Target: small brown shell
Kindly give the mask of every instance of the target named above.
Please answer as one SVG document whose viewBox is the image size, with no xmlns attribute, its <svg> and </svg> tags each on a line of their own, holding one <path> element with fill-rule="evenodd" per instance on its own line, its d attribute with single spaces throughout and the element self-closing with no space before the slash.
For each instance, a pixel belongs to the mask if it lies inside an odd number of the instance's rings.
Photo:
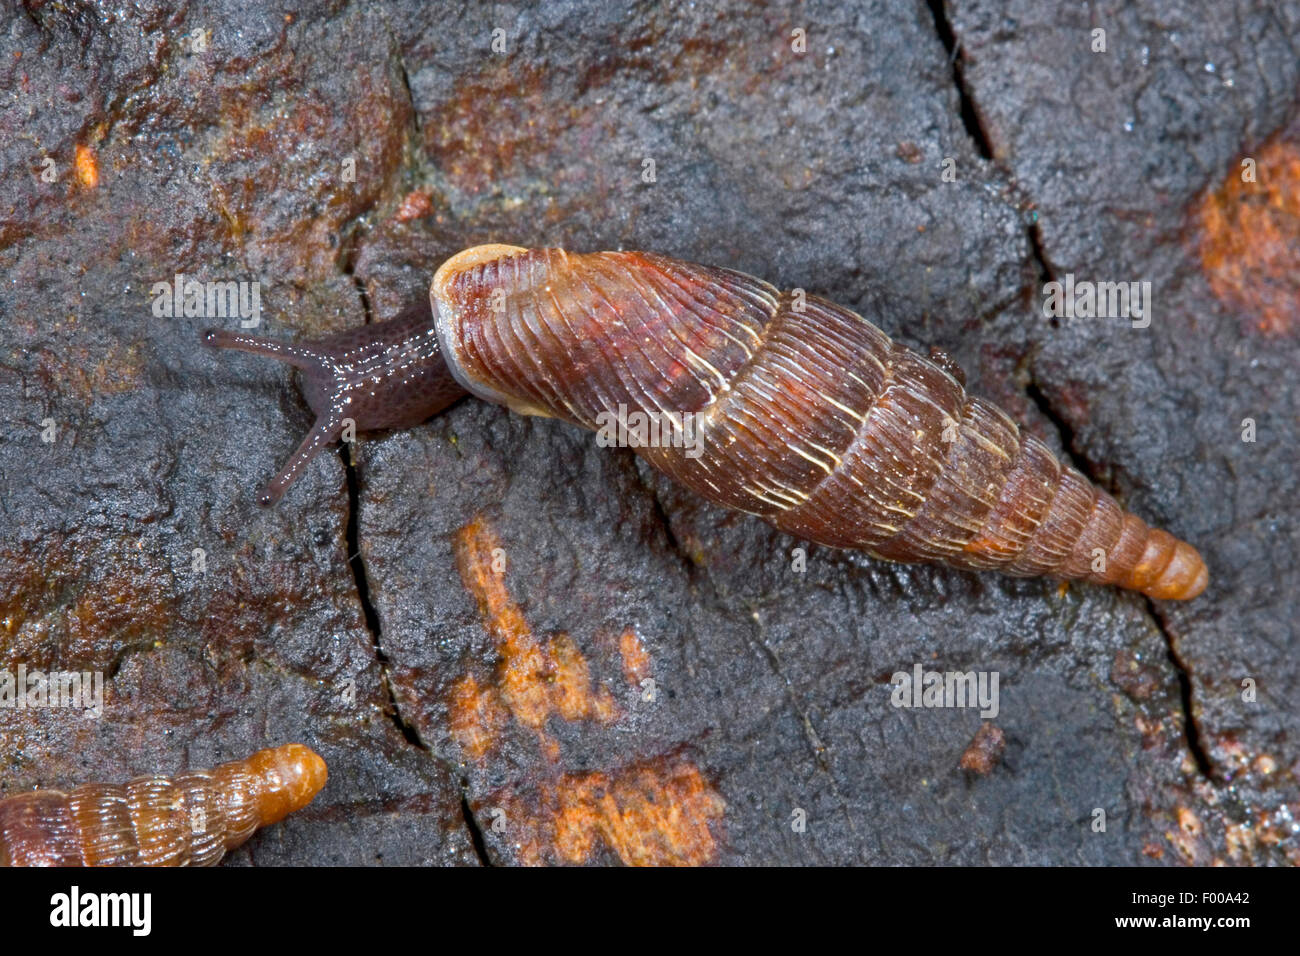
<svg viewBox="0 0 1300 956">
<path fill-rule="evenodd" d="M 156 775 L 137 778 L 124 785 L 86 784 L 68 791 L 37 790 L 0 801 L 0 866 L 213 866 L 258 830 L 307 805 L 327 782 L 325 761 L 304 745 L 290 744 L 258 752 L 246 759 L 223 764 L 212 770 L 189 770 L 171 777 Z"/>
</svg>

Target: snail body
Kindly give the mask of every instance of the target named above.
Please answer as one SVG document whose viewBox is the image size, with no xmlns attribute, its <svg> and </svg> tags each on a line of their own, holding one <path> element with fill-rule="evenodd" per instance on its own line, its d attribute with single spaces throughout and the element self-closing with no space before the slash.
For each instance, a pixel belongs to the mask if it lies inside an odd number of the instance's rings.
<svg viewBox="0 0 1300 956">
<path fill-rule="evenodd" d="M 245 759 L 225 763 L 211 770 L 189 770 L 170 777 L 158 775 L 140 777 L 123 785 L 85 784 L 69 791 L 37 790 L 0 800 L 0 866 L 202 866 L 215 864 L 260 828 L 271 825 L 310 802 L 327 781 L 325 762 L 306 746 L 291 744 L 258 752 Z"/>
<path fill-rule="evenodd" d="M 864 318 L 825 299 L 786 292 L 745 274 L 641 252 L 568 253 L 563 250 L 487 245 L 464 250 L 440 266 L 430 288 L 430 310 L 299 346 L 222 331 L 205 333 L 209 344 L 279 357 L 304 369 L 304 394 L 319 416 L 311 434 L 262 499 L 275 501 L 320 446 L 337 437 L 347 416 L 361 429 L 415 424 L 467 393 L 526 414 L 554 417 L 595 431 L 605 428 L 611 414 L 663 423 L 669 437 L 680 438 L 684 419 L 691 418 L 699 441 L 632 442 L 637 453 L 662 472 L 715 503 L 759 516 L 784 532 L 828 546 L 861 550 L 879 558 L 1112 584 L 1164 599 L 1193 598 L 1205 588 L 1209 575 L 1196 549 L 1126 511 L 995 406 L 966 392 L 960 370 L 940 353 L 928 358 L 895 342 Z"/>
</svg>

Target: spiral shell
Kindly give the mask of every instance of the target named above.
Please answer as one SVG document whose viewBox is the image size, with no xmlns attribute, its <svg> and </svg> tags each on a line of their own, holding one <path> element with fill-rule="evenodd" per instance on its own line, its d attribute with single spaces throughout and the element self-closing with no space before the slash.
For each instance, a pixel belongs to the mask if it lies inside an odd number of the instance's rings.
<svg viewBox="0 0 1300 956">
<path fill-rule="evenodd" d="M 1163 531 L 1150 528 L 989 402 L 967 394 L 957 371 L 898 344 L 858 314 L 815 297 L 781 291 L 751 276 L 640 252 L 569 253 L 562 250 L 493 245 L 470 248 L 444 263 L 433 280 L 431 298 L 439 343 L 450 373 L 471 393 L 527 414 L 555 417 L 593 430 L 617 406 L 672 422 L 687 412 L 701 421 L 705 440 L 698 458 L 667 442 L 635 449 L 653 466 L 713 502 L 760 516 L 782 531 L 832 547 L 857 549 L 893 561 L 925 561 L 1019 576 L 1049 575 L 1116 585 L 1159 598 L 1189 599 L 1204 591 L 1209 575 L 1196 549 Z"/>
<path fill-rule="evenodd" d="M 37 790 L 0 801 L 0 866 L 212 866 L 261 827 L 273 824 L 310 803 L 327 781 L 325 762 L 306 746 L 291 744 L 255 753 L 247 759 L 225 763 L 212 770 L 190 770 L 173 776 L 142 776 L 124 785 L 86 784 L 67 791 Z"/>
</svg>

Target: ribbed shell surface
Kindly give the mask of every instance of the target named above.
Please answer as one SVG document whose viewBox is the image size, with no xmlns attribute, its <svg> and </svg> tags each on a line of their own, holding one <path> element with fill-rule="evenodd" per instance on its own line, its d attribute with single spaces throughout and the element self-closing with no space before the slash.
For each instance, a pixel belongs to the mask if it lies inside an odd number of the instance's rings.
<svg viewBox="0 0 1300 956">
<path fill-rule="evenodd" d="M 779 529 L 809 540 L 900 561 L 930 561 L 1019 575 L 1053 574 L 1141 588 L 1174 589 L 1195 569 L 1172 536 L 1149 529 L 989 402 L 971 396 L 944 367 L 895 342 L 864 318 L 825 300 L 782 292 L 752 276 L 639 252 L 571 253 L 537 248 L 469 264 L 434 281 L 435 320 L 447 361 L 456 377 L 473 392 L 525 413 L 548 415 L 598 430 L 601 414 L 625 406 L 628 412 L 694 414 L 702 435 L 702 453 L 692 458 L 680 446 L 639 447 L 637 452 L 665 473 L 714 502 L 761 516 Z"/>
<path fill-rule="evenodd" d="M 230 850 L 245 842 L 259 827 L 273 823 L 310 800 L 325 782 L 325 766 L 318 756 L 302 745 L 286 745 L 208 770 L 185 771 L 174 776 L 144 776 L 122 785 L 86 784 L 67 791 L 37 790 L 0 801 L 0 866 L 88 866 L 199 866 L 215 864 Z"/>
</svg>

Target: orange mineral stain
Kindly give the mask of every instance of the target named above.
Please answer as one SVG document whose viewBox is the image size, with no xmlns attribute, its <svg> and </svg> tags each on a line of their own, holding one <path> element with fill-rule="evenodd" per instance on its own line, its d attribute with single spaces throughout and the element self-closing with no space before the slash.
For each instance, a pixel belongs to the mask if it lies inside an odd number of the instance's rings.
<svg viewBox="0 0 1300 956">
<path fill-rule="evenodd" d="M 981 775 L 988 775 L 994 770 L 1000 761 L 1005 750 L 1005 733 L 993 723 L 985 722 L 981 726 L 959 760 L 959 768 Z"/>
<path fill-rule="evenodd" d="M 36 356 L 36 376 L 43 389 L 48 393 L 62 395 L 87 406 L 98 397 L 125 393 L 138 388 L 144 380 L 146 361 L 144 351 L 136 345 L 124 346 L 114 345 L 102 350 L 94 350 L 82 347 L 71 347 L 56 353 L 46 350 Z"/>
<path fill-rule="evenodd" d="M 475 760 L 481 760 L 489 753 L 500 733 L 509 721 L 509 715 L 495 687 L 481 687 L 472 675 L 467 675 L 454 682 L 449 708 L 451 734 L 461 748 Z"/>
<path fill-rule="evenodd" d="M 1200 254 L 1202 269 L 1217 300 L 1243 317 L 1255 331 L 1268 337 L 1292 334 L 1300 311 L 1300 145 L 1295 141 L 1300 133 L 1292 129 L 1277 135 L 1246 160 L 1253 160 L 1253 166 L 1234 165 L 1219 188 L 1205 196 L 1197 213 L 1200 230 Z"/>
<path fill-rule="evenodd" d="M 91 189 L 96 188 L 99 182 L 99 177 L 96 153 L 92 147 L 84 144 L 78 144 L 75 149 L 75 168 L 78 181 L 84 188 Z"/>
<path fill-rule="evenodd" d="M 534 732 L 543 768 L 498 790 L 476 810 L 500 809 L 505 815 L 506 838 L 521 862 L 535 865 L 592 862 L 603 847 L 627 865 L 700 865 L 714 860 L 725 802 L 695 764 L 677 754 L 660 755 L 612 769 L 566 771 L 559 741 L 547 732 L 548 720 L 589 721 L 603 728 L 624 716 L 609 689 L 591 676 L 591 665 L 572 636 L 561 632 L 539 640 L 508 592 L 502 571 L 505 550 L 488 524 L 480 516 L 456 533 L 454 548 L 462 580 L 476 602 L 485 629 L 492 639 L 501 662 L 488 681 L 468 673 L 453 683 L 448 702 L 450 733 L 466 757 L 483 764 L 497 751 L 512 721 Z M 636 688 L 651 672 L 651 661 L 635 632 L 627 628 L 618 641 L 624 678 Z"/>
<path fill-rule="evenodd" d="M 414 190 L 405 196 L 394 214 L 395 220 L 399 222 L 407 222 L 425 217 L 432 213 L 433 209 L 431 193 L 426 190 Z"/>
<path fill-rule="evenodd" d="M 566 634 L 558 634 L 551 640 L 549 649 L 554 672 L 551 700 L 556 711 L 566 720 L 593 719 L 608 724 L 619 716 L 617 705 L 607 688 L 593 683 L 590 677 L 588 664 L 575 642 Z"/>
<path fill-rule="evenodd" d="M 475 74 L 460 78 L 444 103 L 424 129 L 424 146 L 453 188 L 470 194 L 487 194 L 512 177 L 536 173 L 542 159 L 553 153 L 569 119 L 567 111 L 554 109 L 546 100 L 547 78 L 543 71 L 507 62 L 510 58 L 500 58 Z"/>
<path fill-rule="evenodd" d="M 623 662 L 624 674 L 629 684 L 638 689 L 643 681 L 651 676 L 651 659 L 635 631 L 629 628 L 623 632 L 620 638 L 620 651 Z"/>
<path fill-rule="evenodd" d="M 0 669 L 23 661 L 31 669 L 107 670 L 130 647 L 150 647 L 166 639 L 176 625 L 177 611 L 174 583 L 164 561 L 149 539 L 128 536 L 91 542 L 79 535 L 49 535 L 38 544 L 24 549 L 0 549 Z"/>
<path fill-rule="evenodd" d="M 658 758 L 626 766 L 610 773 L 596 772 L 563 775 L 543 788 L 532 805 L 512 795 L 505 802 L 507 820 L 523 832 L 518 844 L 521 860 L 529 865 L 590 862 L 600 847 L 608 848 L 626 865 L 702 865 L 710 862 L 717 854 L 715 831 L 723 816 L 726 803 L 693 763 L 681 759 Z"/>
<path fill-rule="evenodd" d="M 560 633 L 543 642 L 535 636 L 517 604 L 511 598 L 505 586 L 504 575 L 495 569 L 504 550 L 491 528 L 480 517 L 458 531 L 455 545 L 459 569 L 466 587 L 475 598 L 485 627 L 497 646 L 501 659 L 494 683 L 509 714 L 521 724 L 540 732 L 552 714 L 570 721 L 589 719 L 608 724 L 620 715 L 610 690 L 592 680 L 587 660 L 571 637 Z"/>
</svg>

